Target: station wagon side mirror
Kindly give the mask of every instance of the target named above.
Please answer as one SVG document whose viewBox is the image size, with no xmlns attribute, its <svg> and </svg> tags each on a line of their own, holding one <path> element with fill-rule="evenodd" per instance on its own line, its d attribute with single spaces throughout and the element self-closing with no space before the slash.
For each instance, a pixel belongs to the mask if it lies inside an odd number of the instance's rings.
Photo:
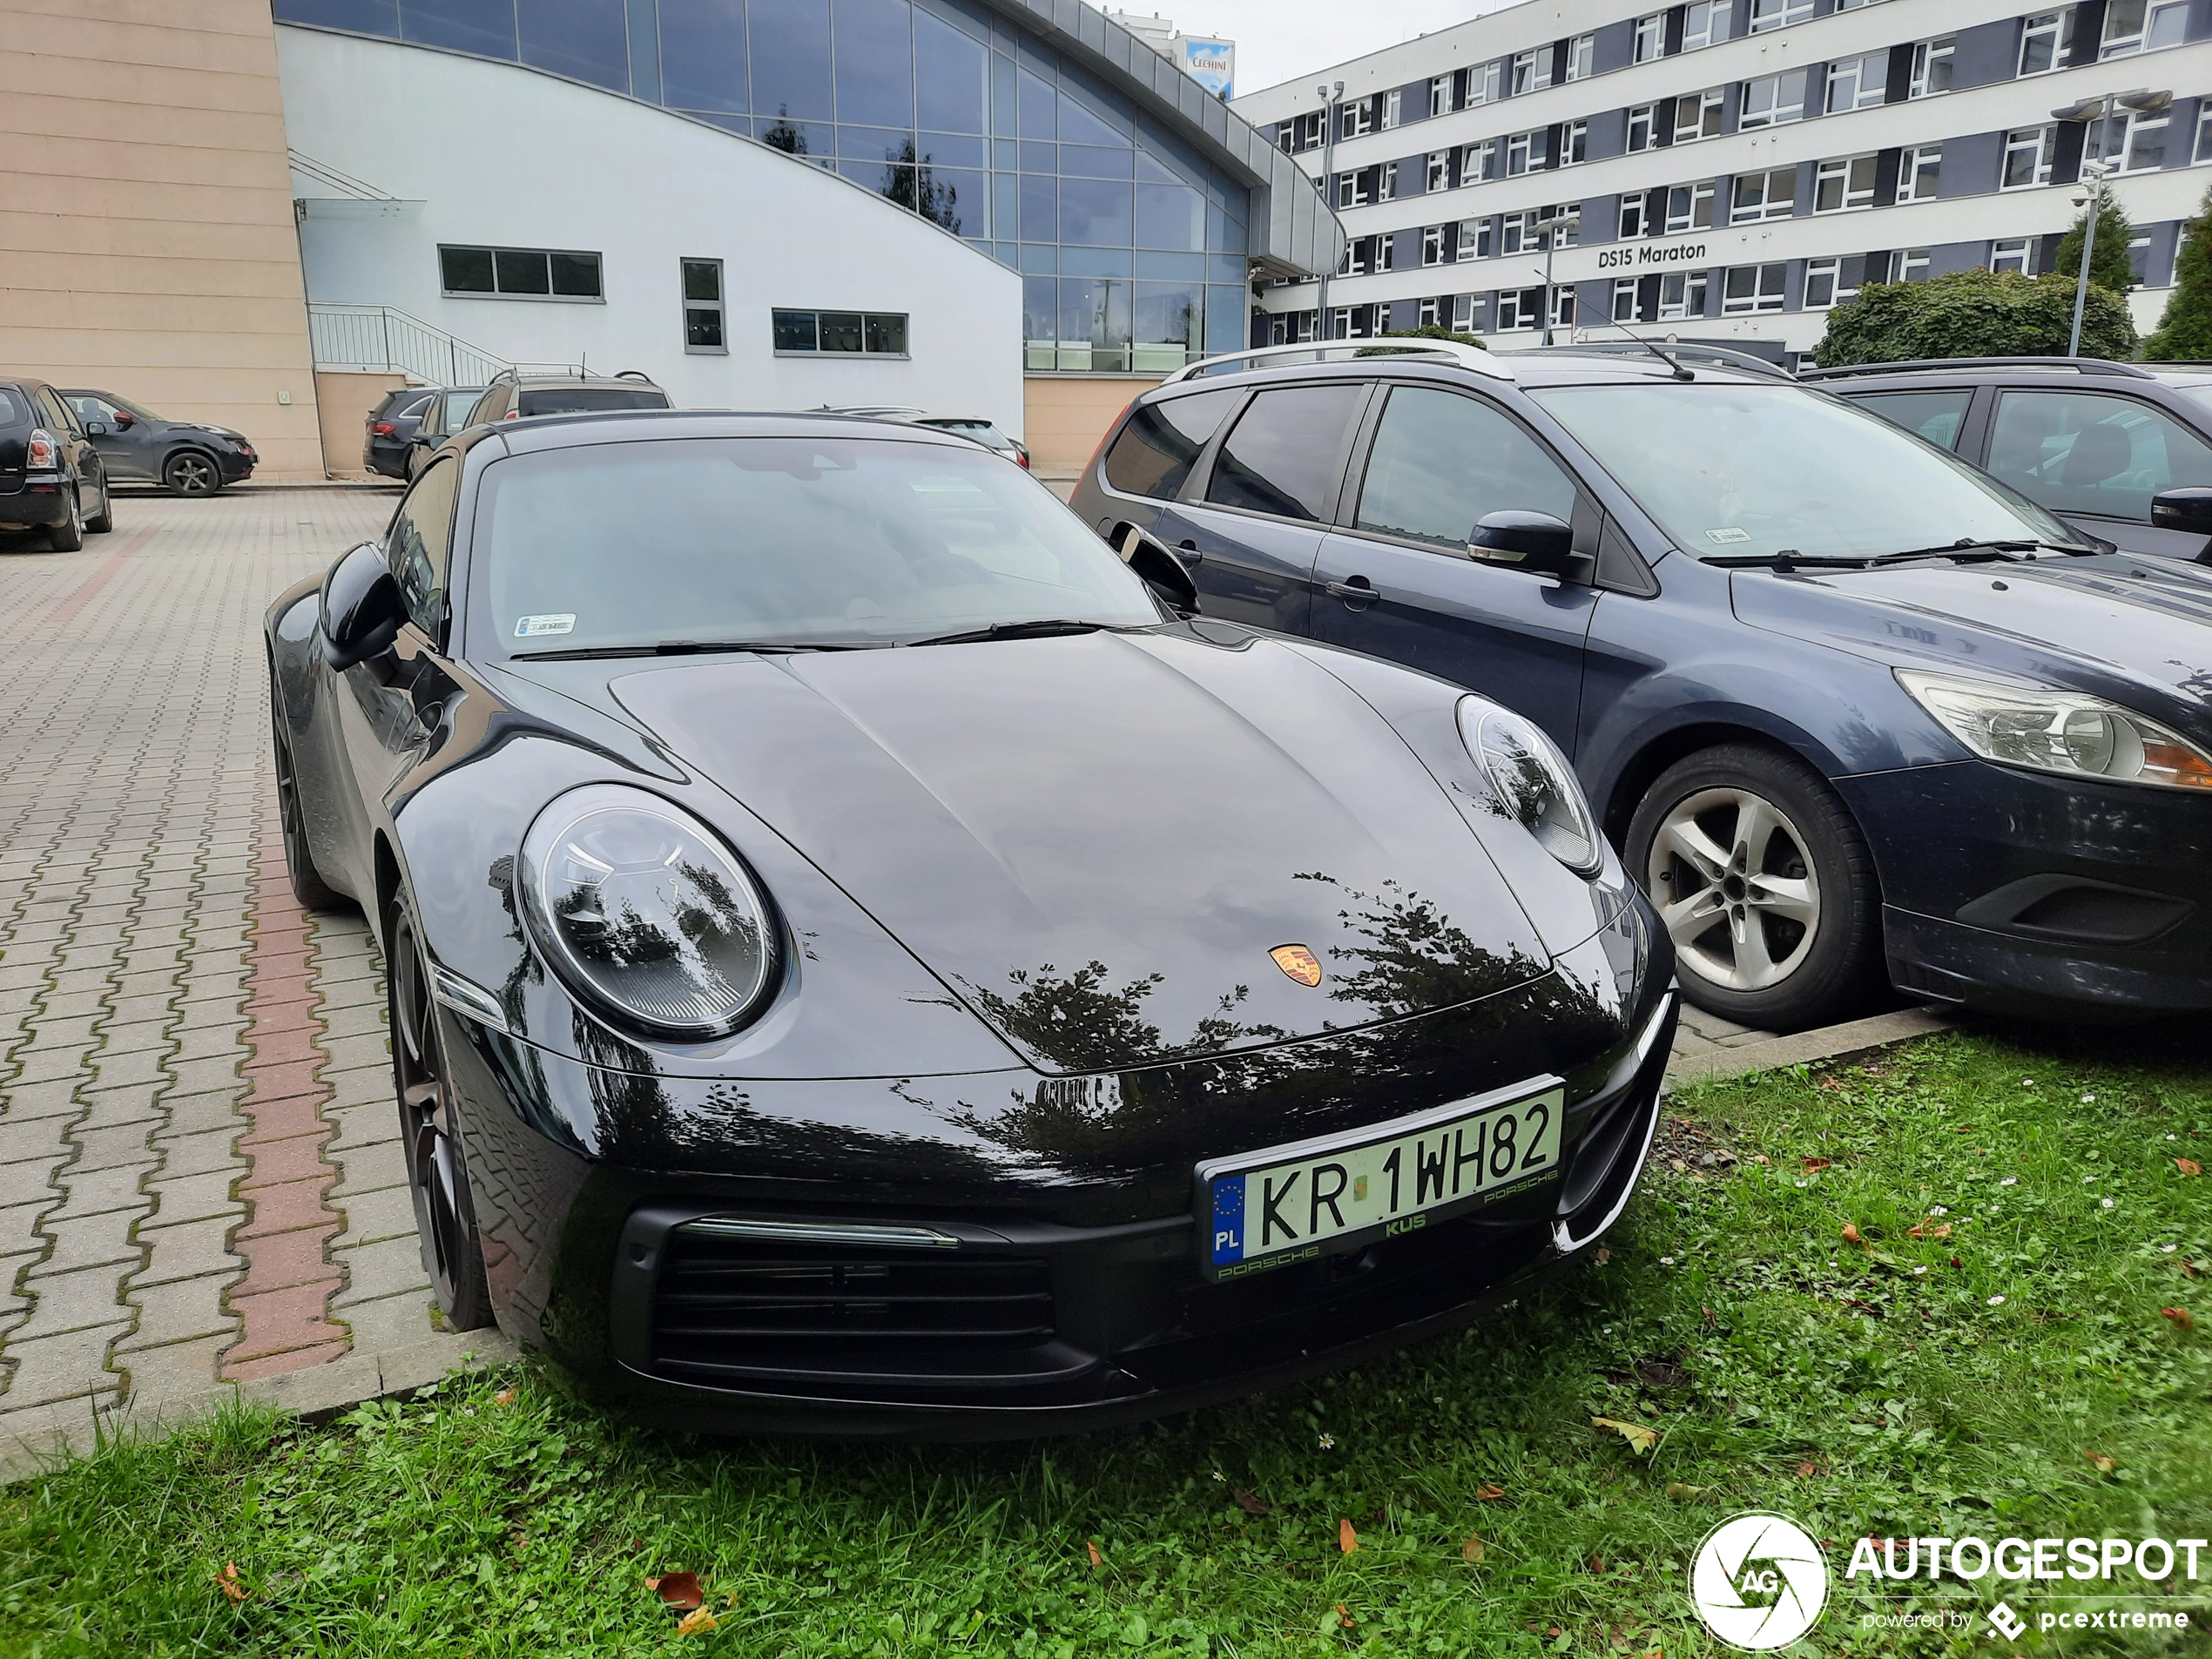
<svg viewBox="0 0 2212 1659">
<path fill-rule="evenodd" d="M 1593 561 L 1573 550 L 1573 531 L 1568 523 L 1552 514 L 1526 509 L 1503 509 L 1484 516 L 1468 536 L 1467 550 L 1470 557 L 1576 582 L 1586 580 Z"/>
<path fill-rule="evenodd" d="M 1195 583 L 1181 561 L 1161 540 L 1133 524 L 1123 525 L 1114 542 L 1122 558 L 1157 596 L 1183 617 L 1197 614 L 1200 598 Z"/>
<path fill-rule="evenodd" d="M 333 669 L 344 670 L 389 649 L 407 613 L 402 595 L 380 547 L 374 543 L 357 546 L 332 566 L 322 588 L 320 610 L 323 657 Z"/>
<path fill-rule="evenodd" d="M 2160 529 L 2212 536 L 2212 485 L 2180 486 L 2157 493 L 2152 499 L 2150 515 L 2153 525 Z"/>
</svg>

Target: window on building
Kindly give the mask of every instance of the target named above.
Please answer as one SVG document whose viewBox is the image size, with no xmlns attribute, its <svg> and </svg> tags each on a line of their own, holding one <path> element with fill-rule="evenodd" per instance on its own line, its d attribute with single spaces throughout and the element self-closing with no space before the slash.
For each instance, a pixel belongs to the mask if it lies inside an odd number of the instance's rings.
<svg viewBox="0 0 2212 1659">
<path fill-rule="evenodd" d="M 438 249 L 443 293 L 453 297 L 485 297 L 562 300 L 604 300 L 600 254 L 597 253 L 440 245 Z"/>
<path fill-rule="evenodd" d="M 908 317 L 904 314 L 816 311 L 777 308 L 772 312 L 772 349 L 779 354 L 796 353 L 907 356 Z"/>
<path fill-rule="evenodd" d="M 1857 297 L 1858 289 L 1843 286 L 1842 259 L 1831 257 L 1809 260 L 1806 268 L 1804 308 L 1810 310 L 1831 308 Z"/>
<path fill-rule="evenodd" d="M 1753 0 L 1749 29 L 1753 34 L 1809 21 L 1814 14 L 1814 0 Z"/>
<path fill-rule="evenodd" d="M 1743 85 L 1738 129 L 1746 130 L 1797 121 L 1804 114 L 1808 72 L 1803 68 L 1746 82 Z"/>
<path fill-rule="evenodd" d="M 1500 95 L 1502 69 L 1501 61 L 1494 59 L 1481 65 L 1471 68 L 1467 72 L 1466 103 L 1468 106 L 1496 101 Z"/>
<path fill-rule="evenodd" d="M 1631 322 L 1639 320 L 1637 314 L 1638 280 L 1635 278 L 1615 279 L 1613 285 L 1610 312 L 1612 320 L 1615 322 Z"/>
<path fill-rule="evenodd" d="M 1432 78 L 1429 89 L 1429 113 L 1433 118 L 1453 112 L 1453 94 L 1454 78 L 1453 75 L 1447 74 Z"/>
<path fill-rule="evenodd" d="M 2043 74 L 2063 66 L 2073 51 L 2075 24 L 2075 10 L 2071 8 L 2031 15 L 2024 20 L 2017 66 L 2018 75 L 2024 77 Z"/>
<path fill-rule="evenodd" d="M 1506 141 L 1506 177 L 1517 177 L 1547 166 L 1548 158 L 1549 129 L 1537 129 L 1531 132 L 1512 135 Z"/>
<path fill-rule="evenodd" d="M 1575 324 L 1576 290 L 1573 285 L 1558 285 L 1551 292 L 1551 326 L 1555 329 L 1571 329 Z"/>
<path fill-rule="evenodd" d="M 1731 268 L 1725 273 L 1723 301 L 1723 314 L 1743 314 L 1778 311 L 1784 307 L 1787 267 L 1785 263 L 1773 263 Z"/>
<path fill-rule="evenodd" d="M 1548 45 L 1516 54 L 1512 61 L 1512 93 L 1516 96 L 1548 87 L 1553 84 L 1553 49 Z"/>
<path fill-rule="evenodd" d="M 1737 175 L 1733 185 L 1730 222 L 1737 225 L 1790 217 L 1794 212 L 1797 168 L 1788 167 Z"/>
<path fill-rule="evenodd" d="M 1316 312 L 1277 313 L 1271 318 L 1269 343 L 1275 345 L 1294 344 L 1312 341 L 1314 337 Z M 1130 425 L 1135 426 L 1136 418 L 1133 416 Z"/>
<path fill-rule="evenodd" d="M 1402 89 L 1393 89 L 1383 94 L 1379 125 L 1382 130 L 1394 129 L 1400 125 L 1402 111 Z"/>
<path fill-rule="evenodd" d="M 1301 152 L 1322 147 L 1325 144 L 1327 113 L 1325 109 L 1303 113 L 1294 118 L 1290 127 L 1292 152 Z"/>
<path fill-rule="evenodd" d="M 1347 339 L 1352 337 L 1352 325 L 1353 308 L 1350 307 L 1333 308 L 1331 314 L 1331 332 L 1327 337 L 1332 339 Z"/>
<path fill-rule="evenodd" d="M 1707 229 L 1712 226 L 1716 181 L 1707 180 L 1669 187 L 1667 192 L 1665 229 L 1670 234 L 1693 230 Z"/>
<path fill-rule="evenodd" d="M 1468 293 L 1453 297 L 1452 311 L 1452 327 L 1455 332 L 1474 333 L 1475 296 Z"/>
<path fill-rule="evenodd" d="M 1529 209 L 1523 212 L 1502 215 L 1501 220 L 1500 249 L 1501 255 L 1508 256 L 1536 248 L 1539 245 L 1538 210 Z"/>
<path fill-rule="evenodd" d="M 1560 165 L 1563 166 L 1581 164 L 1587 159 L 1588 137 L 1588 122 L 1577 121 L 1567 124 L 1561 128 Z"/>
<path fill-rule="evenodd" d="M 1956 39 L 1948 38 L 1914 44 L 1907 97 L 1914 98 L 1939 95 L 1952 89 Z"/>
<path fill-rule="evenodd" d="M 1337 200 L 1340 209 L 1365 206 L 1372 202 L 1374 175 L 1373 169 L 1338 174 Z"/>
<path fill-rule="evenodd" d="M 1722 135 L 1726 90 L 1716 88 L 1685 96 L 1676 100 L 1674 143 L 1680 144 Z"/>
<path fill-rule="evenodd" d="M 2212 98 L 2202 103 L 2192 159 L 2195 164 L 2212 162 Z"/>
<path fill-rule="evenodd" d="M 1450 152 L 1447 150 L 1429 153 L 1426 158 L 1425 190 L 1431 193 L 1446 189 L 1449 183 Z"/>
<path fill-rule="evenodd" d="M 1650 198 L 1647 192 L 1634 192 L 1623 195 L 1620 202 L 1617 239 L 1625 240 L 1644 237 L 1653 233 L 1649 207 Z"/>
<path fill-rule="evenodd" d="M 1641 17 L 1635 20 L 1632 58 L 1633 63 L 1639 64 L 1657 60 L 1663 53 L 1666 14 L 1662 11 Z"/>
<path fill-rule="evenodd" d="M 2052 180 L 2055 160 L 2058 130 L 2054 125 L 2010 131 L 2006 134 L 2000 188 L 2006 190 L 2018 190 L 2048 185 Z"/>
<path fill-rule="evenodd" d="M 2164 165 L 2171 111 L 2164 110 L 2148 114 L 2135 111 L 2116 112 L 2108 129 L 2101 118 L 2087 124 L 2083 152 L 2093 158 L 2101 158 L 2107 166 L 2119 172 L 2136 172 L 2157 170 Z"/>
<path fill-rule="evenodd" d="M 1461 220 L 1459 225 L 1456 259 L 1461 260 L 1489 258 L 1493 250 L 1493 220 L 1487 218 L 1478 220 Z"/>
<path fill-rule="evenodd" d="M 1902 151 L 1895 201 L 1899 205 L 1935 200 L 1939 193 L 1941 145 L 1909 146 Z"/>
<path fill-rule="evenodd" d="M 1374 248 L 1373 270 L 1379 273 L 1395 269 L 1395 255 L 1397 239 L 1394 233 L 1384 233 L 1372 239 Z"/>
<path fill-rule="evenodd" d="M 1399 162 L 1392 161 L 1382 165 L 1378 171 L 1377 200 L 1381 201 L 1394 200 L 1398 195 Z"/>
<path fill-rule="evenodd" d="M 1440 225 L 1423 228 L 1422 262 L 1424 266 L 1438 265 L 1444 261 L 1445 238 L 1445 227 Z"/>
<path fill-rule="evenodd" d="M 1593 34 L 1584 34 L 1573 38 L 1568 42 L 1565 66 L 1565 80 L 1573 81 L 1587 78 L 1594 73 L 1595 52 L 1595 38 Z"/>
<path fill-rule="evenodd" d="M 1360 99 L 1345 103 L 1339 106 L 1339 139 L 1348 139 L 1366 135 L 1374 130 L 1378 99 Z"/>
<path fill-rule="evenodd" d="M 1581 204 L 1577 201 L 1555 205 L 1541 211 L 1540 222 L 1554 232 L 1554 246 L 1561 248 L 1578 246 Z"/>
<path fill-rule="evenodd" d="M 680 262 L 686 353 L 713 354 L 726 353 L 724 313 L 723 263 L 720 260 L 684 260 Z"/>
<path fill-rule="evenodd" d="M 1462 152 L 1460 183 L 1464 186 L 1498 178 L 1499 144 L 1496 139 L 1467 145 Z"/>
<path fill-rule="evenodd" d="M 1727 40 L 1733 9 L 1733 0 L 1697 0 L 1686 8 L 1681 51 L 1688 52 Z"/>
<path fill-rule="evenodd" d="M 1545 289 L 1540 286 L 1517 290 L 1502 291 L 1498 296 L 1498 332 L 1533 331 L 1542 327 Z"/>
<path fill-rule="evenodd" d="M 1869 208 L 1873 206 L 1878 157 L 1872 153 L 1858 156 L 1822 160 L 1816 167 L 1813 208 L 1815 213 L 1836 212 Z"/>
<path fill-rule="evenodd" d="M 2033 274 L 2037 238 L 2032 238 L 2000 239 L 1993 242 L 1989 267 L 1993 272 L 2014 272 L 2023 274 Z"/>
<path fill-rule="evenodd" d="M 1673 320 L 1703 316 L 1706 313 L 1709 272 L 1697 271 L 1664 274 L 1660 278 L 1659 320 Z"/>
<path fill-rule="evenodd" d="M 2106 59 L 2182 44 L 2185 33 L 2188 7 L 2185 0 L 2107 0 L 2099 55 Z"/>
<path fill-rule="evenodd" d="M 1928 280 L 1932 260 L 1932 248 L 1922 247 L 1899 250 L 1896 255 L 1896 280 L 1909 282 Z"/>
<path fill-rule="evenodd" d="M 1825 110 L 1830 114 L 1882 105 L 1886 96 L 1887 54 L 1879 53 L 1860 57 L 1847 58 L 1831 63 L 1828 67 Z"/>
<path fill-rule="evenodd" d="M 1636 153 L 1653 148 L 1656 141 L 1656 105 L 1647 105 L 1630 108 L 1627 113 L 1625 146 L 1627 153 Z"/>
<path fill-rule="evenodd" d="M 1438 327 L 1442 301 L 1435 298 L 1424 298 L 1419 301 L 1417 314 L 1417 326 L 1425 328 Z"/>
</svg>

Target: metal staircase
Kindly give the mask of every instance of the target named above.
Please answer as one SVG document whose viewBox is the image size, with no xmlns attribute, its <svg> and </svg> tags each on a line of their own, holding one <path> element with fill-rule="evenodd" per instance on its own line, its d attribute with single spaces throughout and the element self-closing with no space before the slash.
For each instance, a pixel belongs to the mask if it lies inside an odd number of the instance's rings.
<svg viewBox="0 0 2212 1659">
<path fill-rule="evenodd" d="M 401 374 L 421 382 L 448 386 L 483 386 L 498 372 L 583 375 L 582 364 L 516 364 L 488 353 L 394 307 L 310 302 L 308 306 L 311 345 L 316 370 Z"/>
</svg>

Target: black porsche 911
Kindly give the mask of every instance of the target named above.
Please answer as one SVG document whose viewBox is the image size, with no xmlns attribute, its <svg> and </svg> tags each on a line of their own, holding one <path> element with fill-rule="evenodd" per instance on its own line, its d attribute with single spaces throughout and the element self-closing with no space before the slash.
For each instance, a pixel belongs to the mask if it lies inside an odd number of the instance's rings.
<svg viewBox="0 0 2212 1659">
<path fill-rule="evenodd" d="M 1530 722 L 1436 678 L 1205 617 L 1170 551 L 1137 532 L 1110 549 L 1030 477 L 961 439 L 850 418 L 649 413 L 574 416 L 461 435 L 422 469 L 386 533 L 279 598 L 266 617 L 284 846 L 304 903 L 360 902 L 386 949 L 395 1083 L 428 1268 L 455 1327 L 497 1324 L 643 1416 L 704 1428 L 982 1439 L 1123 1421 L 1244 1393 L 1454 1326 L 1583 1253 L 1622 1211 L 1649 1150 L 1676 1012 L 1668 939 L 1593 823 L 1565 761 Z"/>
</svg>

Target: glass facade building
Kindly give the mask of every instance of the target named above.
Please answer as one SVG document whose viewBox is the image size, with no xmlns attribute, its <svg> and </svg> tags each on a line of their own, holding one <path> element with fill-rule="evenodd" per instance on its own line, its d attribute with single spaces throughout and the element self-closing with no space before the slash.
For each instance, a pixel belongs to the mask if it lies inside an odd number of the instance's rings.
<svg viewBox="0 0 2212 1659">
<path fill-rule="evenodd" d="M 277 19 L 517 62 L 697 117 L 830 170 L 940 225 L 1023 275 L 1026 367 L 1033 371 L 1165 373 L 1199 355 L 1248 344 L 1250 232 L 1256 192 L 1099 75 L 1010 18 L 962 0 L 274 0 Z"/>
</svg>

